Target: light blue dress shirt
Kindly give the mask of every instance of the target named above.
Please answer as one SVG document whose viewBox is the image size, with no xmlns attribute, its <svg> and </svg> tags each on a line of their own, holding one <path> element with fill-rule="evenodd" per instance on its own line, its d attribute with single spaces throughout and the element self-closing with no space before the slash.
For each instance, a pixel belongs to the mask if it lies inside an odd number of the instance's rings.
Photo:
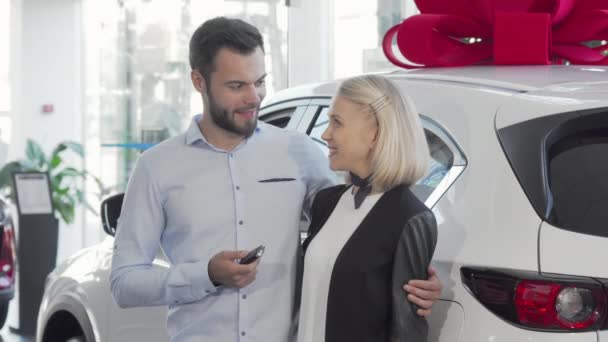
<svg viewBox="0 0 608 342">
<path fill-rule="evenodd" d="M 168 305 L 167 329 L 172 341 L 186 342 L 195 341 L 246 341 L 283 342 L 294 339 L 294 300 L 299 239 L 299 226 L 303 210 L 306 214 L 314 196 L 320 189 L 335 184 L 336 180 L 328 166 L 328 160 L 311 139 L 304 134 L 280 129 L 260 122 L 254 134 L 231 151 L 224 151 L 209 144 L 202 135 L 198 126 L 201 115 L 194 117 L 186 133 L 170 139 L 144 152 L 139 158 L 130 178 L 117 229 L 112 266 L 111 285 L 113 296 L 121 307 Z M 249 250 L 261 244 L 266 246 L 255 282 L 242 289 L 215 287 L 210 281 L 207 268 L 210 258 L 221 250 Z M 152 264 L 161 248 L 171 265 L 167 268 Z"/>
</svg>

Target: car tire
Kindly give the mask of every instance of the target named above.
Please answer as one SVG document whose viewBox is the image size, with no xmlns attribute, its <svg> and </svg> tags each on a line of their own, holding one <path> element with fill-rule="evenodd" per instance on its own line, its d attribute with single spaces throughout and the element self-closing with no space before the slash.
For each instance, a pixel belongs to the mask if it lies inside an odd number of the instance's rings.
<svg viewBox="0 0 608 342">
<path fill-rule="evenodd" d="M 0 329 L 3 327 L 6 321 L 8 313 L 9 306 L 9 302 L 7 301 L 3 301 L 5 302 L 0 302 Z"/>
<path fill-rule="evenodd" d="M 57 341 L 66 342 L 95 342 L 96 340 L 93 329 L 86 311 L 80 302 L 70 296 L 62 295 L 53 299 L 50 304 L 42 319 L 38 321 L 38 329 L 42 342 L 53 342 Z"/>
</svg>

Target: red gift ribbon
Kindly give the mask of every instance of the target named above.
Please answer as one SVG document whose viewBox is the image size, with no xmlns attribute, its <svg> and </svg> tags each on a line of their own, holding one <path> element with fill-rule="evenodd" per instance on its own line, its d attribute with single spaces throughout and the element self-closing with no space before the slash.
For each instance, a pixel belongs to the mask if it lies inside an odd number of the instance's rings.
<svg viewBox="0 0 608 342">
<path fill-rule="evenodd" d="M 393 64 L 404 68 L 458 66 L 489 63 L 511 65 L 560 63 L 566 60 L 572 64 L 608 65 L 607 45 L 592 48 L 584 44 L 590 41 L 608 41 L 608 0 L 415 0 L 421 14 L 410 17 L 387 31 L 383 40 L 383 49 L 386 56 Z M 399 50 L 408 61 L 417 65 L 401 61 L 393 54 L 392 43 L 395 36 Z"/>
</svg>

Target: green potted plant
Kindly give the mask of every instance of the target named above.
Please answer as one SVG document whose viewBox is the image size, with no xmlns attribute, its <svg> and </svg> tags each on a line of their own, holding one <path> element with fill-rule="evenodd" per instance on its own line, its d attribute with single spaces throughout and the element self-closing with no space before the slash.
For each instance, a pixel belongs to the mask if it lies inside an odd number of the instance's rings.
<svg viewBox="0 0 608 342">
<path fill-rule="evenodd" d="M 107 191 L 103 186 L 100 180 L 85 170 L 68 165 L 65 161 L 64 154 L 69 152 L 84 159 L 84 151 L 81 144 L 71 141 L 60 142 L 49 155 L 46 155 L 40 145 L 29 138 L 26 143 L 26 158 L 9 162 L 0 169 L 0 194 L 13 203 L 15 203 L 15 196 L 12 177 L 13 172 L 48 172 L 50 184 L 55 217 L 59 218 L 69 225 L 74 219 L 76 206 L 83 203 L 90 211 L 97 212 L 87 203 L 82 187 L 82 182 L 89 177 L 94 180 L 98 188 L 98 195 L 100 199 Z"/>
<path fill-rule="evenodd" d="M 105 192 L 100 180 L 83 169 L 72 166 L 66 161 L 67 153 L 71 153 L 81 161 L 84 157 L 84 151 L 82 145 L 72 141 L 65 141 L 60 143 L 47 155 L 38 143 L 28 138 L 26 145 L 25 158 L 9 162 L 0 169 L 0 195 L 15 205 L 15 188 L 13 182 L 13 172 L 44 172 L 48 173 L 53 209 L 52 215 L 19 215 L 18 226 L 18 239 L 17 258 L 19 266 L 19 330 L 26 332 L 35 331 L 37 311 L 36 307 L 40 302 L 46 276 L 55 266 L 58 245 L 59 219 L 68 224 L 73 223 L 77 204 L 83 204 L 95 212 L 87 202 L 83 190 L 83 182 L 91 176 L 99 188 L 98 197 L 103 196 Z"/>
</svg>

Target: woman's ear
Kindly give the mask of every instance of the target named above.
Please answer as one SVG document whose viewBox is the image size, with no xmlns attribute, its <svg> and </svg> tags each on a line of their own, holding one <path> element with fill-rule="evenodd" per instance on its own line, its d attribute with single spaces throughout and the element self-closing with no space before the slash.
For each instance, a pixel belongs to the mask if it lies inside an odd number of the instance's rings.
<svg viewBox="0 0 608 342">
<path fill-rule="evenodd" d="M 372 141 L 374 144 L 376 143 L 378 139 L 379 129 L 379 123 L 376 117 L 374 116 L 373 115 L 373 120 L 371 126 L 371 132 L 373 133 L 373 137 Z"/>
<path fill-rule="evenodd" d="M 372 137 L 370 146 L 370 150 L 374 149 L 378 141 L 378 126 L 376 125 L 375 124 L 373 128 L 371 128 Z"/>
</svg>

